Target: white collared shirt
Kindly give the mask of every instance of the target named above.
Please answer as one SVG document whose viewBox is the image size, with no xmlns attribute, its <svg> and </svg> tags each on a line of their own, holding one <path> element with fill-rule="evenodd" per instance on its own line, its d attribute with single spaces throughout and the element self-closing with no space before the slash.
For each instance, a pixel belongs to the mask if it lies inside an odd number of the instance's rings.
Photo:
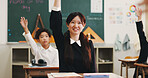
<svg viewBox="0 0 148 78">
<path fill-rule="evenodd" d="M 23 33 L 23 35 L 25 38 L 27 42 L 31 47 L 31 51 L 34 56 L 35 56 L 36 64 L 39 59 L 44 59 L 47 63 L 48 66 L 57 67 L 59 67 L 59 61 L 58 54 L 58 50 L 54 48 L 50 45 L 48 49 L 44 49 L 40 44 L 39 47 L 33 39 L 30 33 L 30 32 L 27 34 Z"/>
<path fill-rule="evenodd" d="M 76 42 L 81 48 L 81 44 L 80 40 L 74 41 L 74 40 L 70 38 L 70 44 L 72 44 Z"/>
</svg>

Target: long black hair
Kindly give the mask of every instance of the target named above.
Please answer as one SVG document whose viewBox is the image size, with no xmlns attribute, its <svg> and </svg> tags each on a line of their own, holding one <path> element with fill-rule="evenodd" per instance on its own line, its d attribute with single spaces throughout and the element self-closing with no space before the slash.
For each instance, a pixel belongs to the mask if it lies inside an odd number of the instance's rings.
<svg viewBox="0 0 148 78">
<path fill-rule="evenodd" d="M 84 66 L 85 64 L 87 68 L 90 69 L 91 59 L 92 59 L 91 56 L 91 49 L 89 44 L 89 40 L 87 38 L 83 33 L 84 32 L 81 32 L 79 38 L 79 39 L 81 43 L 81 50 L 83 54 L 83 57 L 82 55 Z M 66 63 L 71 64 L 73 63 L 73 57 L 74 59 L 73 54 L 74 54 L 72 50 L 72 46 L 70 44 L 70 32 L 68 29 L 67 33 L 66 31 L 64 35 L 65 37 L 65 43 L 64 41 L 65 45 L 64 43 L 65 49 L 64 54 Z M 69 25 L 69 24 L 72 20 L 74 17 L 79 16 L 83 25 L 84 23 L 85 25 L 86 21 L 85 17 L 82 13 L 78 12 L 73 12 L 75 13 L 71 13 L 68 17 L 66 21 L 67 24 Z"/>
</svg>

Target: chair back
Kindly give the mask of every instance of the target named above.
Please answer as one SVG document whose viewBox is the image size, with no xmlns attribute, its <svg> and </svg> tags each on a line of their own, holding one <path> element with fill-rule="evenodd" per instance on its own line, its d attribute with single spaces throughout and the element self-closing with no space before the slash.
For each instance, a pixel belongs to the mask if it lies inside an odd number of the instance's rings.
<svg viewBox="0 0 148 78">
<path fill-rule="evenodd" d="M 138 56 L 126 56 L 125 59 L 138 59 L 140 57 Z"/>
</svg>

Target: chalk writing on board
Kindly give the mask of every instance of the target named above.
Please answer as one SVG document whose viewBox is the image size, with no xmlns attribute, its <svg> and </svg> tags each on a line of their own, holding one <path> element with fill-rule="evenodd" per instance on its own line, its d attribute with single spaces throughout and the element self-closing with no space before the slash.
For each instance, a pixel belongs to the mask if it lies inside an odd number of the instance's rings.
<svg viewBox="0 0 148 78">
<path fill-rule="evenodd" d="M 103 18 L 101 17 L 91 17 L 87 16 L 87 20 L 103 20 Z"/>
<path fill-rule="evenodd" d="M 28 11 L 26 12 L 30 12 L 31 8 L 31 7 L 27 5 L 34 3 L 39 4 L 43 4 L 44 2 L 44 0 L 9 0 L 9 4 L 16 5 L 16 4 L 20 4 L 20 5 L 22 9 Z M 22 6 L 22 4 L 23 4 L 23 5 Z"/>
<path fill-rule="evenodd" d="M 30 12 L 30 6 L 27 6 L 23 5 L 22 8 L 26 10 L 28 11 L 26 12 Z"/>
</svg>

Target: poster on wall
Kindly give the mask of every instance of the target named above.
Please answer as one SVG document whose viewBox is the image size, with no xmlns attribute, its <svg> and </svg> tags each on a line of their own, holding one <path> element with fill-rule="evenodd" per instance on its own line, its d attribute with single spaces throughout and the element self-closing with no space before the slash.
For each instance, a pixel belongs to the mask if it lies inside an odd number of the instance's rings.
<svg viewBox="0 0 148 78">
<path fill-rule="evenodd" d="M 103 3 L 103 0 L 91 0 L 91 13 L 102 13 L 103 11 L 103 5 L 102 7 Z"/>
<path fill-rule="evenodd" d="M 137 10 L 135 9 L 139 7 L 137 4 L 141 1 L 137 0 L 121 0 L 123 1 L 119 0 L 117 1 L 108 1 L 106 2 L 111 4 L 107 4 L 106 12 L 107 10 L 106 14 L 107 12 L 107 23 L 114 25 L 119 25 L 123 24 L 130 25 L 134 25 L 136 20 L 137 20 L 137 16 L 135 12 Z"/>
<path fill-rule="evenodd" d="M 131 42 L 131 44 L 135 42 L 135 36 L 137 39 L 137 33 L 136 26 L 135 22 L 136 22 L 138 18 L 135 12 L 137 7 L 138 8 L 144 9 L 146 7 L 144 6 L 138 6 L 138 2 L 139 3 L 142 1 L 140 0 L 105 0 L 105 29 L 104 27 L 105 31 L 105 42 L 108 43 L 114 43 L 116 39 L 118 33 L 121 39 L 121 43 L 123 43 L 125 35 L 128 34 Z M 145 16 L 144 12 L 142 17 L 143 25 L 145 21 Z"/>
</svg>

